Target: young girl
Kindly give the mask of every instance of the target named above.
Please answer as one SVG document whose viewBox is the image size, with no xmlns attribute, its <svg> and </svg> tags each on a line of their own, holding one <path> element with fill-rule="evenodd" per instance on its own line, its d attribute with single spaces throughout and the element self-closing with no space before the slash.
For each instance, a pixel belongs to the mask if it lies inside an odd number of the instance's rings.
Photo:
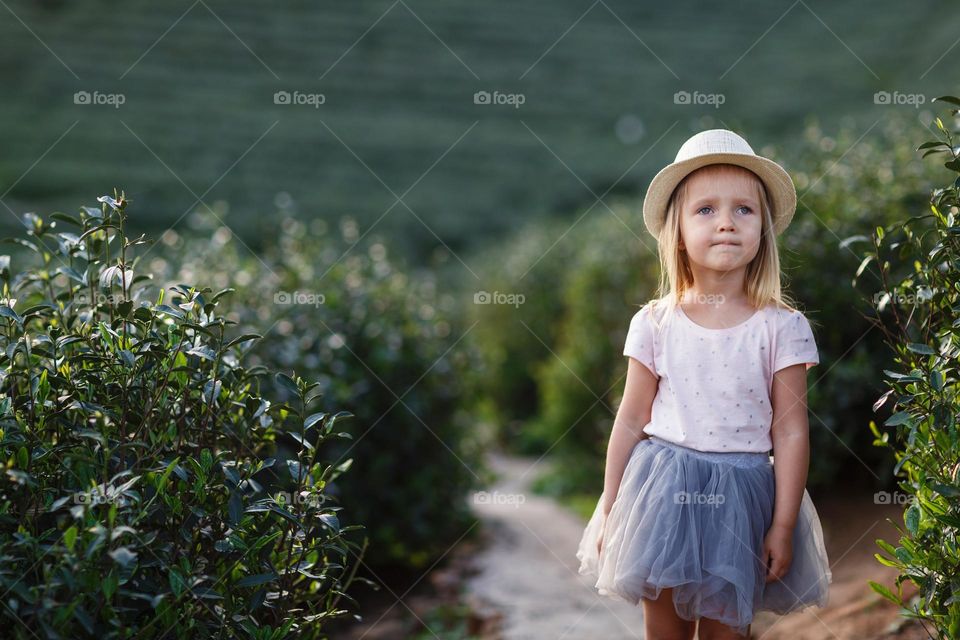
<svg viewBox="0 0 960 640">
<path fill-rule="evenodd" d="M 661 170 L 650 184 L 643 206 L 645 226 L 657 240 L 661 263 L 660 295 L 633 315 L 623 352 L 629 358 L 626 385 L 608 445 L 603 493 L 578 545 L 579 573 L 595 576 L 598 593 L 643 605 L 647 639 L 693 638 L 699 620 L 699 639 L 749 637 L 750 622 L 760 609 L 783 614 L 813 605 L 826 606 L 831 576 L 817 513 L 805 488 L 809 458 L 806 370 L 820 361 L 807 317 L 791 307 L 782 291 L 776 238 L 795 215 L 796 190 L 787 172 L 773 161 L 756 155 L 745 140 L 729 130 L 715 129 L 696 134 L 682 145 L 674 163 Z"/>
</svg>

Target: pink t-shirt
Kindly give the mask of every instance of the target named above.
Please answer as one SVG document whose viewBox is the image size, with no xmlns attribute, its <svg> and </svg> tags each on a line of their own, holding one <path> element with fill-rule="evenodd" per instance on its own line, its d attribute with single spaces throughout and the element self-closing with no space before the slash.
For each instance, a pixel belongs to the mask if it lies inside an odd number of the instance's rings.
<svg viewBox="0 0 960 640">
<path fill-rule="evenodd" d="M 660 379 L 652 410 L 651 421 L 642 429 L 646 433 L 697 450 L 728 452 L 736 451 L 767 452 L 773 447 L 770 432 L 772 417 L 771 393 L 774 372 L 791 365 L 806 363 L 806 370 L 820 362 L 810 323 L 802 313 L 768 305 L 740 324 L 728 328 L 712 329 L 697 324 L 677 306 L 671 311 L 664 300 L 649 303 L 633 315 L 622 354 L 635 358 Z M 656 320 L 662 320 L 658 329 Z"/>
</svg>

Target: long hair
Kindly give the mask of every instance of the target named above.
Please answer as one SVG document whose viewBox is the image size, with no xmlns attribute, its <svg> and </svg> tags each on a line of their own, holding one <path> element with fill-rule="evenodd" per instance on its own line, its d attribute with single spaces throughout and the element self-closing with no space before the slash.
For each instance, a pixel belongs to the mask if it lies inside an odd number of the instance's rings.
<svg viewBox="0 0 960 640">
<path fill-rule="evenodd" d="M 667 205 L 665 223 L 659 234 L 658 247 L 660 262 L 660 279 L 656 299 L 651 302 L 666 310 L 673 311 L 694 283 L 693 273 L 690 266 L 688 254 L 680 249 L 681 232 L 680 215 L 687 197 L 688 182 L 691 176 L 699 172 L 708 172 L 728 176 L 732 173 L 752 176 L 762 215 L 760 243 L 757 254 L 747 267 L 744 277 L 744 291 L 751 306 L 759 310 L 770 304 L 789 310 L 795 310 L 794 301 L 781 289 L 781 271 L 779 255 L 772 220 L 772 204 L 762 180 L 753 172 L 737 165 L 719 163 L 704 166 L 688 174 L 673 191 Z M 665 317 L 672 317 L 673 313 L 665 313 Z"/>
</svg>

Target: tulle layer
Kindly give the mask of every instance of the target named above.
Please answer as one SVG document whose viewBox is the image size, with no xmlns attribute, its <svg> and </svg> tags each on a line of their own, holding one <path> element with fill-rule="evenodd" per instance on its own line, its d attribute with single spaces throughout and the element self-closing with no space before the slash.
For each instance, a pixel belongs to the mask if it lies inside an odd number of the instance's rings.
<svg viewBox="0 0 960 640">
<path fill-rule="evenodd" d="M 626 467 L 616 499 L 608 517 L 602 556 L 596 549 L 602 522 L 602 494 L 585 529 L 577 551 L 581 574 L 594 576 L 599 593 L 640 605 L 641 598 L 656 599 L 664 588 L 673 588 L 673 600 L 678 616 L 691 621 L 703 617 L 714 619 L 745 633 L 756 612 L 766 610 L 782 614 L 827 604 L 831 576 L 818 513 L 805 489 L 793 537 L 793 558 L 787 574 L 779 581 L 765 582 L 766 568 L 761 557 L 764 537 L 772 522 L 776 482 L 770 457 L 765 453 L 739 452 L 700 452 L 653 436 L 637 442 Z"/>
</svg>

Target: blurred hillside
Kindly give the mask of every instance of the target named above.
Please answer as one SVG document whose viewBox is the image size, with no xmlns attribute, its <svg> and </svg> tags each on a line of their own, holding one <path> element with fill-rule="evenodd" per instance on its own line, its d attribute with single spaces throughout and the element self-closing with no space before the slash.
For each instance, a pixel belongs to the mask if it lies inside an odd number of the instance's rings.
<svg viewBox="0 0 960 640">
<path fill-rule="evenodd" d="M 753 143 L 785 145 L 802 130 L 804 116 L 815 113 L 828 129 L 838 117 L 914 107 L 874 105 L 875 91 L 933 94 L 936 64 L 958 35 L 950 3 L 930 0 L 905 5 L 885 0 L 864 8 L 825 2 L 747 2 L 722 7 L 702 1 L 652 6 L 628 2 L 466 2 L 462 0 L 328 3 L 293 0 L 276 5 L 246 0 L 46 2 L 15 0 L 0 9 L 0 68 L 4 84 L 0 197 L 12 212 L 70 210 L 92 192 L 107 193 L 118 184 L 132 187 L 144 232 L 182 223 L 183 216 L 207 204 L 254 249 L 275 230 L 276 205 L 331 220 L 354 215 L 363 233 L 375 224 L 396 249 L 424 260 L 440 245 L 460 255 L 533 218 L 571 211 L 605 194 L 641 192 L 652 174 L 692 131 L 711 126 L 744 127 Z M 714 96 L 712 104 L 675 104 L 677 91 Z M 475 104 L 476 91 L 506 97 L 506 104 Z M 6 226 L 17 224 L 9 211 L 0 218 Z"/>
</svg>

